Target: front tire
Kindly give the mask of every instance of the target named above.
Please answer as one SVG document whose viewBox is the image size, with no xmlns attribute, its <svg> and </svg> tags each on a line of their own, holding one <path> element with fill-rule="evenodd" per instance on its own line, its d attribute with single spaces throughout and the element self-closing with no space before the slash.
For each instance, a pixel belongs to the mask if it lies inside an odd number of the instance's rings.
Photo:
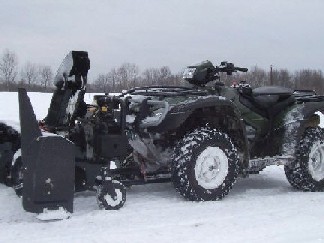
<svg viewBox="0 0 324 243">
<path fill-rule="evenodd" d="M 12 159 L 13 155 L 20 147 L 20 136 L 18 132 L 13 128 L 1 122 L 0 123 L 0 144 L 7 144 L 11 147 L 8 151 L 7 149 L 0 151 L 0 183 L 3 183 L 8 186 L 11 186 L 10 173 L 11 168 L 12 164 Z"/>
<path fill-rule="evenodd" d="M 285 173 L 288 180 L 291 185 L 296 189 L 306 191 L 324 191 L 324 133 L 322 129 L 318 127 L 314 128 L 309 128 L 305 130 L 304 135 L 300 143 L 299 149 L 297 153 L 296 164 L 293 168 L 285 166 Z"/>
<path fill-rule="evenodd" d="M 14 156 L 14 162 L 11 171 L 11 176 L 12 186 L 15 191 L 17 196 L 20 197 L 22 197 L 23 191 L 23 177 L 24 169 L 21 157 L 19 154 L 18 156 Z"/>
<path fill-rule="evenodd" d="M 172 159 L 172 178 L 174 186 L 179 193 L 186 198 L 192 201 L 209 201 L 222 199 L 230 190 L 237 179 L 239 167 L 239 160 L 237 151 L 227 134 L 218 131 L 208 127 L 204 127 L 195 130 L 184 137 L 176 146 L 173 158 Z"/>
</svg>

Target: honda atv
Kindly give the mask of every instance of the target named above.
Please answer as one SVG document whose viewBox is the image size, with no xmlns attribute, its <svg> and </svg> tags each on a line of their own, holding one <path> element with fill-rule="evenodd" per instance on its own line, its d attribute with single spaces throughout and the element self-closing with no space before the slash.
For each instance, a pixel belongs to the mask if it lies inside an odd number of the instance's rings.
<svg viewBox="0 0 324 243">
<path fill-rule="evenodd" d="M 254 89 L 243 83 L 237 87 L 226 87 L 219 79 L 219 73 L 247 72 L 246 68 L 235 67 L 232 63 L 222 62 L 220 66 L 215 66 L 208 61 L 188 67 L 184 73 L 184 78 L 192 87 L 157 86 L 134 88 L 118 96 L 106 95 L 95 95 L 93 104 L 85 104 L 83 100 L 90 63 L 86 52 L 77 52 L 73 51 L 64 60 L 55 79 L 57 88 L 53 96 L 47 117 L 42 122 L 37 123 L 26 90 L 19 89 L 21 129 L 21 157 L 16 154 L 11 176 L 17 191 L 22 194 L 24 207 L 27 211 L 40 213 L 45 209 L 55 209 L 62 207 L 71 212 L 73 211 L 73 191 L 96 190 L 99 206 L 106 209 L 117 209 L 123 206 L 126 198 L 125 186 L 150 183 L 172 182 L 177 191 L 187 199 L 195 201 L 218 200 L 227 195 L 239 176 L 247 176 L 251 173 L 257 173 L 269 165 L 284 165 L 287 179 L 294 188 L 306 191 L 322 191 L 324 187 L 323 131 L 319 127 L 320 118 L 317 112 L 324 110 L 324 98 L 308 91 L 295 91 L 281 87 L 262 87 Z"/>
</svg>

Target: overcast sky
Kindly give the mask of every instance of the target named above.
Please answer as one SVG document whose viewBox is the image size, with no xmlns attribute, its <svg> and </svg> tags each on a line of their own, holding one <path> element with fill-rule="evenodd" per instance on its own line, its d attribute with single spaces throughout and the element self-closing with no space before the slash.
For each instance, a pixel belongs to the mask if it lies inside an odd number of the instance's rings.
<svg viewBox="0 0 324 243">
<path fill-rule="evenodd" d="M 324 0 L 239 0 L 235 1 L 223 0 L 93 0 L 84 1 L 80 0 L 0 0 L 0 52 L 7 48 L 16 53 L 19 59 L 19 65 L 23 66 L 27 60 L 39 64 L 51 65 L 55 71 L 64 57 L 70 50 L 88 50 L 91 61 L 90 77 L 95 78 L 99 73 L 103 73 L 126 62 L 136 63 L 141 69 L 168 65 L 174 73 L 180 71 L 187 65 L 208 59 L 216 64 L 224 60 L 231 61 L 240 66 L 250 67 L 256 65 L 267 69 L 271 64 L 276 68 L 287 68 L 292 71 L 303 68 L 324 69 Z"/>
</svg>

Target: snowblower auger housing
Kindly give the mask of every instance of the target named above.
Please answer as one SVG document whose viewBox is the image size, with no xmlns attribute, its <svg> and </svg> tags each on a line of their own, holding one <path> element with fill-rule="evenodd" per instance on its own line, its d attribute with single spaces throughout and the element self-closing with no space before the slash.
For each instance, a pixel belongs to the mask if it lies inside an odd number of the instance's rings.
<svg viewBox="0 0 324 243">
<path fill-rule="evenodd" d="M 22 140 L 21 158 L 16 159 L 12 171 L 13 183 L 17 193 L 21 193 L 22 186 L 23 205 L 26 211 L 40 213 L 46 209 L 52 210 L 62 208 L 69 212 L 73 212 L 73 199 L 74 191 L 91 190 L 97 189 L 99 206 L 111 209 L 115 209 L 123 205 L 125 201 L 125 190 L 121 184 L 112 180 L 108 172 L 111 160 L 123 160 L 130 152 L 126 132 L 126 123 L 127 99 L 121 99 L 104 95 L 95 95 L 94 105 L 87 105 L 84 101 L 84 94 L 86 90 L 87 74 L 90 64 L 87 52 L 79 51 L 72 51 L 64 59 L 55 78 L 56 89 L 53 94 L 48 114 L 45 119 L 37 123 L 30 101 L 24 88 L 19 90 L 20 119 Z M 109 205 L 105 202 L 107 193 L 115 196 L 115 205 Z M 23 166 L 18 166 L 21 159 Z M 19 174 L 23 174 L 23 178 L 19 178 Z M 120 195 L 117 190 L 121 191 Z"/>
<path fill-rule="evenodd" d="M 75 147 L 72 142 L 58 135 L 52 134 L 42 134 L 34 114 L 32 106 L 25 90 L 20 88 L 18 92 L 19 98 L 19 105 L 22 142 L 21 146 L 23 170 L 24 176 L 24 185 L 22 197 L 23 199 L 23 206 L 26 211 L 36 213 L 42 213 L 44 209 L 49 209 L 53 210 L 61 207 L 69 212 L 73 212 L 74 179 L 75 163 Z"/>
</svg>

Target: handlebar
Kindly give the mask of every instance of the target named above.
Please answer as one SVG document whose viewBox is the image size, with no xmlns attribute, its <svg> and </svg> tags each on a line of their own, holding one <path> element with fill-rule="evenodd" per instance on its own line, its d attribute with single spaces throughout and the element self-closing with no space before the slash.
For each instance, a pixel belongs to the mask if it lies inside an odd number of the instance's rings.
<svg viewBox="0 0 324 243">
<path fill-rule="evenodd" d="M 234 72 L 240 71 L 241 72 L 247 72 L 248 70 L 248 68 L 243 68 L 234 66 L 234 64 L 233 63 L 229 63 L 225 61 L 223 61 L 220 66 L 216 66 L 216 70 L 217 74 L 219 72 L 225 72 L 229 75 L 230 75 Z"/>
<path fill-rule="evenodd" d="M 209 82 L 217 80 L 220 80 L 220 73 L 226 73 L 227 75 L 231 75 L 236 72 L 240 71 L 241 72 L 247 72 L 248 70 L 247 68 L 237 67 L 232 63 L 224 61 L 225 62 L 221 62 L 219 66 L 214 66 L 213 63 L 207 60 L 196 65 L 192 65 L 187 67 L 187 69 L 185 69 L 183 78 L 190 83 L 194 85 L 203 87 L 204 86 Z"/>
<path fill-rule="evenodd" d="M 242 72 L 247 72 L 248 70 L 248 68 L 235 67 L 235 70 Z"/>
</svg>

